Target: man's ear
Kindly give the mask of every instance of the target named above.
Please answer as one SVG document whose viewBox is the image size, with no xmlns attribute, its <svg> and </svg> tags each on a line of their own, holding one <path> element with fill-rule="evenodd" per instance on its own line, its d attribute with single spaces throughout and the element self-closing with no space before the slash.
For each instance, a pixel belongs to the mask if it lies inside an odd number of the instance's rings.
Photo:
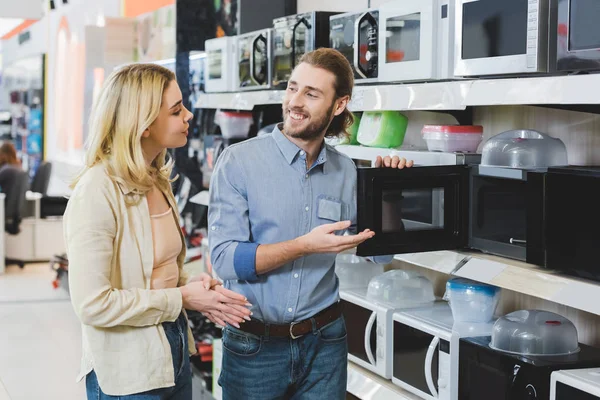
<svg viewBox="0 0 600 400">
<path fill-rule="evenodd" d="M 340 115 L 346 108 L 350 99 L 350 97 L 346 95 L 336 100 L 336 108 L 334 114 L 336 116 Z"/>
</svg>

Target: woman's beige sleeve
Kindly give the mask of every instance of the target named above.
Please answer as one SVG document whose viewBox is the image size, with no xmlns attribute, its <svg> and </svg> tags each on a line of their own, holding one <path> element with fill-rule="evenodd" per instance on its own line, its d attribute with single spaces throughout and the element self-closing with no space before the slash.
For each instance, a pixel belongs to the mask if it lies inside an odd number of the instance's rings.
<svg viewBox="0 0 600 400">
<path fill-rule="evenodd" d="M 111 284 L 111 271 L 115 256 L 117 224 L 117 215 L 115 211 L 116 197 L 107 183 L 88 181 L 86 185 L 83 181 L 70 198 L 64 220 L 64 231 L 69 263 L 69 283 L 71 300 L 76 313 L 84 324 L 97 327 L 132 326 L 148 326 L 176 320 L 182 309 L 182 296 L 179 288 L 155 290 L 137 288 L 131 289 L 119 289 Z"/>
</svg>

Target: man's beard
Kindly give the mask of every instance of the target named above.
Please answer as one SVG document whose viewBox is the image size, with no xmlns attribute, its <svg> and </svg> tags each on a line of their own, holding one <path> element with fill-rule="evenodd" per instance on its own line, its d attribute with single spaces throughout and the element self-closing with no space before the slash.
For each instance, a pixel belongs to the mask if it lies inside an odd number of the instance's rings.
<svg viewBox="0 0 600 400">
<path fill-rule="evenodd" d="M 313 140 L 317 138 L 328 128 L 330 123 L 332 119 L 333 111 L 335 106 L 335 102 L 333 102 L 329 109 L 319 119 L 315 120 L 309 124 L 306 128 L 301 131 L 294 131 L 293 129 L 289 128 L 286 129 L 286 122 L 292 117 L 284 111 L 283 115 L 284 123 L 284 130 L 285 134 L 289 136 L 294 138 L 308 141 Z"/>
</svg>

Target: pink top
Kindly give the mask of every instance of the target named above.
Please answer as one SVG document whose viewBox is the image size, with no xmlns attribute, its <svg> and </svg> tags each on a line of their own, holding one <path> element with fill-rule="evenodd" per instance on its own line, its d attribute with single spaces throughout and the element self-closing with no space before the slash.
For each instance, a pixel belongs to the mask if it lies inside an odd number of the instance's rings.
<svg viewBox="0 0 600 400">
<path fill-rule="evenodd" d="M 177 263 L 177 258 L 181 251 L 182 245 L 179 228 L 172 213 L 172 209 L 170 208 L 164 213 L 156 215 L 151 215 L 151 222 L 153 239 L 154 265 L 151 280 L 151 289 L 176 288 L 179 280 L 179 271 Z"/>
</svg>

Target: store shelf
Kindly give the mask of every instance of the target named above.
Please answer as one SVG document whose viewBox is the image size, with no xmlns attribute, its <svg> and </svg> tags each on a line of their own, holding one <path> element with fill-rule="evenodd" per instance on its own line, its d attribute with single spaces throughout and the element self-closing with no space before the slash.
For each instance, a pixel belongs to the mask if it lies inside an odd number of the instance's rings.
<svg viewBox="0 0 600 400">
<path fill-rule="evenodd" d="M 347 392 L 363 400 L 419 400 L 419 397 L 407 392 L 399 387 L 394 385 L 391 380 L 387 380 L 349 361 L 348 364 L 348 375 Z"/>
<path fill-rule="evenodd" d="M 561 274 L 555 271 L 518 261 L 480 253 L 466 252 L 442 251 L 443 252 L 420 253 L 395 255 L 395 259 L 419 266 L 428 269 L 485 283 L 491 284 L 508 290 L 550 301 L 594 314 L 600 315 L 600 303 L 589 299 L 600 298 L 600 284 L 579 278 Z"/>
<path fill-rule="evenodd" d="M 285 91 L 281 90 L 257 90 L 253 91 L 227 93 L 208 93 L 200 95 L 194 107 L 195 108 L 233 109 L 236 110 L 251 110 L 257 105 L 281 104 Z"/>
<path fill-rule="evenodd" d="M 468 80 L 439 82 L 371 85 L 359 85 L 355 86 L 352 100 L 348 108 L 353 111 L 404 110 L 462 110 L 470 106 L 517 105 L 600 105 L 600 99 L 592 88 L 600 86 L 600 74 L 590 74 L 586 75 Z M 201 94 L 195 106 L 197 108 L 220 108 L 244 110 L 252 110 L 256 105 L 281 104 L 285 90 L 259 90 L 246 92 Z"/>
<path fill-rule="evenodd" d="M 386 156 L 399 156 L 404 157 L 408 160 L 413 160 L 416 165 L 425 165 L 429 166 L 446 165 L 456 165 L 457 161 L 457 154 L 453 153 L 448 153 L 421 151 L 399 148 L 382 148 L 368 147 L 360 145 L 336 145 L 335 149 L 353 159 L 376 161 L 377 156 L 385 157 Z"/>
</svg>

